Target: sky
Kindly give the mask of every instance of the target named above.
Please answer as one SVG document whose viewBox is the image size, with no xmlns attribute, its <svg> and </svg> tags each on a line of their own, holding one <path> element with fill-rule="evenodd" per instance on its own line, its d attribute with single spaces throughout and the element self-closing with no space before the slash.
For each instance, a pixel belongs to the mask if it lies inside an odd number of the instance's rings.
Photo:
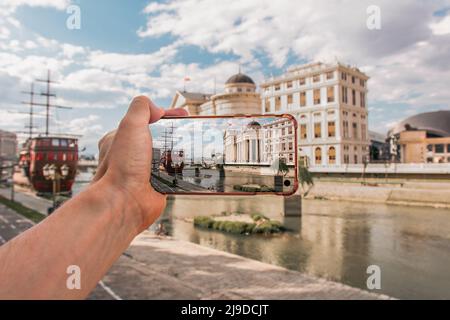
<svg viewBox="0 0 450 320">
<path fill-rule="evenodd" d="M 215 79 L 218 92 L 223 83 L 240 68 L 258 83 L 273 75 L 280 75 L 290 66 L 316 61 L 329 62 L 337 61 L 356 66 L 371 77 L 368 83 L 369 129 L 383 134 L 397 122 L 413 114 L 429 111 L 450 109 L 450 0 L 369 0 L 301 0 L 235 0 L 227 1 L 205 0 L 126 1 L 115 0 L 0 0 L 0 130 L 23 131 L 27 116 L 13 111 L 25 112 L 29 109 L 20 102 L 28 98 L 20 91 L 26 91 L 34 79 L 46 77 L 47 68 L 51 70 L 57 96 L 55 103 L 74 108 L 70 110 L 55 110 L 51 122 L 51 131 L 82 134 L 81 145 L 86 148 L 86 153 L 97 154 L 97 139 L 117 126 L 133 96 L 145 93 L 161 107 L 167 107 L 176 91 L 182 89 L 184 76 L 190 76 L 187 91 L 213 92 Z M 366 8 L 375 4 L 380 10 L 380 29 L 371 30 L 366 26 L 370 14 Z M 69 29 L 66 22 L 71 16 L 67 9 L 75 5 L 80 11 L 80 29 Z M 44 118 L 37 117 L 38 131 L 44 131 Z M 35 84 L 39 94 L 44 88 L 41 84 Z"/>
</svg>

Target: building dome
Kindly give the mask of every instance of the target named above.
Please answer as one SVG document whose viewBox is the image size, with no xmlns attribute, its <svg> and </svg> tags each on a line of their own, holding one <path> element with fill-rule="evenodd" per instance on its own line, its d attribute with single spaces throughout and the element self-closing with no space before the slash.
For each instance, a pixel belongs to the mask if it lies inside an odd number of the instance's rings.
<svg viewBox="0 0 450 320">
<path fill-rule="evenodd" d="M 248 125 L 247 123 L 247 128 L 252 129 L 260 129 L 261 127 L 261 125 L 256 121 L 251 121 Z"/>
<path fill-rule="evenodd" d="M 402 121 L 389 131 L 389 135 L 394 135 L 398 134 L 403 131 L 408 130 L 422 130 L 426 131 L 428 136 L 435 137 L 450 137 L 450 111 L 437 111 L 435 112 L 429 112 L 415 115 L 406 119 Z"/>
<path fill-rule="evenodd" d="M 226 83 L 227 85 L 232 84 L 245 84 L 243 83 L 255 85 L 254 81 L 248 76 L 244 74 L 240 73 L 237 74 L 232 76 L 226 81 Z"/>
</svg>

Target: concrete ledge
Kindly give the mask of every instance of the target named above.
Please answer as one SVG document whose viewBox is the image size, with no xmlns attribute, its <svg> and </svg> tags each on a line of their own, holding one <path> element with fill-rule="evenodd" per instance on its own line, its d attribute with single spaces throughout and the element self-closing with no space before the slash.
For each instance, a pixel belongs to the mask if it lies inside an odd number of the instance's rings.
<svg viewBox="0 0 450 320">
<path fill-rule="evenodd" d="M 389 297 L 372 293 L 337 283 L 328 281 L 279 267 L 187 242 L 166 238 L 160 239 L 145 232 L 135 239 L 127 251 L 116 263 L 104 278 L 103 283 L 114 291 L 117 296 L 126 299 L 279 299 L 388 299 Z M 92 294 L 91 298 L 98 298 L 101 292 L 99 288 Z"/>
</svg>

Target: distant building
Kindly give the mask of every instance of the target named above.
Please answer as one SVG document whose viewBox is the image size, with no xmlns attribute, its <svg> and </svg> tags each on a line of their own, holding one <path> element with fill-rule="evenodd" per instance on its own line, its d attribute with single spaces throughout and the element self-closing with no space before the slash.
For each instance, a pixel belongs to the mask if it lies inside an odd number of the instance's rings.
<svg viewBox="0 0 450 320">
<path fill-rule="evenodd" d="M 0 161 L 11 161 L 16 159 L 17 157 L 17 134 L 6 131 L 0 130 Z"/>
<path fill-rule="evenodd" d="M 450 163 L 450 111 L 438 111 L 419 114 L 408 118 L 401 122 L 389 131 L 389 135 L 390 139 L 395 145 L 390 148 L 394 150 L 394 158 L 398 161 L 404 163 Z"/>
<path fill-rule="evenodd" d="M 369 131 L 370 149 L 370 161 L 373 162 L 385 161 L 389 160 L 390 157 L 389 144 L 386 140 L 387 140 L 386 136 L 377 132 L 371 131 Z"/>
<path fill-rule="evenodd" d="M 239 73 L 227 79 L 223 93 L 211 95 L 211 94 L 196 93 L 182 92 L 178 91 L 172 101 L 170 108 L 175 108 L 182 107 L 186 109 L 190 115 L 221 115 L 244 114 L 259 114 L 261 109 L 261 102 L 259 93 L 256 92 L 256 86 L 253 80 L 249 76 Z"/>
<path fill-rule="evenodd" d="M 262 106 L 262 112 L 266 114 L 277 114 L 288 113 L 293 115 L 297 118 L 299 125 L 299 156 L 304 158 L 311 166 L 340 166 L 344 164 L 356 164 L 364 162 L 369 157 L 369 149 L 367 97 L 367 82 L 369 77 L 356 68 L 337 63 L 333 64 L 324 64 L 319 62 L 290 68 L 284 75 L 266 80 L 261 86 Z"/>
</svg>

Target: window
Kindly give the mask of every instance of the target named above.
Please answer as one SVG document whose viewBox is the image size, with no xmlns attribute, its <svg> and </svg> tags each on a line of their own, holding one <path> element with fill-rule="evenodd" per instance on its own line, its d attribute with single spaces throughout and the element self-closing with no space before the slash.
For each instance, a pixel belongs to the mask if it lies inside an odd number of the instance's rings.
<svg viewBox="0 0 450 320">
<path fill-rule="evenodd" d="M 436 144 L 435 147 L 435 153 L 444 153 L 444 145 L 442 144 Z"/>
<path fill-rule="evenodd" d="M 328 160 L 329 164 L 335 164 L 336 162 L 336 149 L 334 147 L 330 147 L 328 153 Z"/>
<path fill-rule="evenodd" d="M 300 86 L 301 85 L 305 85 L 306 83 L 306 82 L 305 78 L 300 78 L 299 81 Z"/>
<path fill-rule="evenodd" d="M 352 75 L 352 84 L 355 84 L 355 80 L 356 80 L 354 75 L 353 77 Z"/>
<path fill-rule="evenodd" d="M 349 136 L 349 123 L 348 121 L 344 121 L 343 123 L 344 133 L 343 131 L 344 138 L 348 138 Z"/>
<path fill-rule="evenodd" d="M 293 95 L 291 94 L 292 95 L 288 95 L 287 98 L 287 102 L 288 104 L 292 104 L 293 102 Z"/>
<path fill-rule="evenodd" d="M 315 163 L 318 164 L 322 164 L 322 152 L 320 147 L 317 147 L 315 150 Z"/>
<path fill-rule="evenodd" d="M 242 88 L 237 88 L 237 92 L 242 92 Z"/>
<path fill-rule="evenodd" d="M 292 81 L 288 81 L 290 82 L 287 82 L 287 87 L 288 89 L 293 87 L 293 85 Z"/>
<path fill-rule="evenodd" d="M 270 112 L 271 108 L 270 103 L 270 99 L 266 99 L 265 102 L 265 112 Z"/>
<path fill-rule="evenodd" d="M 289 126 L 288 130 L 288 134 L 292 134 L 293 132 L 293 127 L 291 126 Z"/>
<path fill-rule="evenodd" d="M 358 155 L 354 155 L 354 163 L 357 164 L 358 164 Z"/>
<path fill-rule="evenodd" d="M 358 128 L 357 123 L 353 123 L 352 126 L 353 130 L 352 133 L 352 137 L 355 139 L 359 138 L 358 137 Z"/>
<path fill-rule="evenodd" d="M 347 74 L 344 72 L 342 72 L 341 75 L 341 79 L 345 81 L 347 80 Z"/>
<path fill-rule="evenodd" d="M 361 87 L 365 87 L 365 81 L 362 79 L 360 79 L 360 85 Z"/>
<path fill-rule="evenodd" d="M 306 106 L 306 92 L 301 92 L 300 95 L 300 106 L 302 107 Z"/>
<path fill-rule="evenodd" d="M 320 75 L 314 75 L 313 78 L 313 82 L 315 83 L 320 82 Z"/>
<path fill-rule="evenodd" d="M 314 137 L 317 138 L 321 138 L 321 123 L 315 123 L 314 126 Z"/>
<path fill-rule="evenodd" d="M 362 92 L 360 94 L 360 106 L 364 108 L 365 106 L 365 94 L 366 93 Z"/>
<path fill-rule="evenodd" d="M 448 144 L 447 147 L 447 153 L 450 153 L 450 144 Z"/>
<path fill-rule="evenodd" d="M 61 139 L 60 142 L 60 146 L 62 147 L 66 147 L 68 146 L 68 142 L 67 139 Z"/>
<path fill-rule="evenodd" d="M 289 142 L 289 150 L 292 151 L 293 149 L 293 142 Z"/>
<path fill-rule="evenodd" d="M 281 108 L 281 97 L 276 97 L 275 100 L 275 111 L 279 111 Z"/>
<path fill-rule="evenodd" d="M 330 103 L 334 102 L 335 101 L 334 94 L 334 87 L 328 87 L 327 90 L 327 102 Z"/>
<path fill-rule="evenodd" d="M 349 162 L 349 156 L 350 155 L 346 154 L 344 156 L 344 162 L 345 164 L 349 164 L 350 160 Z"/>
<path fill-rule="evenodd" d="M 59 139 L 52 139 L 52 146 L 59 146 Z"/>
<path fill-rule="evenodd" d="M 427 144 L 427 150 L 430 152 L 434 151 L 433 150 L 433 145 L 429 144 L 428 146 Z"/>
<path fill-rule="evenodd" d="M 301 124 L 300 129 L 300 138 L 303 139 L 307 139 L 307 125 L 305 124 Z"/>
<path fill-rule="evenodd" d="M 276 85 L 275 87 L 275 91 L 279 91 L 281 89 L 280 85 Z"/>
<path fill-rule="evenodd" d="M 315 105 L 320 104 L 321 104 L 321 102 L 320 95 L 321 97 L 320 89 L 315 89 L 314 92 L 314 103 Z"/>
<path fill-rule="evenodd" d="M 334 72 L 327 72 L 326 75 L 326 79 L 329 80 L 335 79 L 334 78 Z"/>
<path fill-rule="evenodd" d="M 342 102 L 346 104 L 347 102 L 348 104 L 348 98 L 347 89 L 346 87 L 342 87 Z"/>
<path fill-rule="evenodd" d="M 328 137 L 335 137 L 335 122 L 333 121 L 329 122 L 328 123 Z"/>
<path fill-rule="evenodd" d="M 352 90 L 352 103 L 355 107 L 356 105 L 356 91 L 354 90 Z"/>
</svg>

